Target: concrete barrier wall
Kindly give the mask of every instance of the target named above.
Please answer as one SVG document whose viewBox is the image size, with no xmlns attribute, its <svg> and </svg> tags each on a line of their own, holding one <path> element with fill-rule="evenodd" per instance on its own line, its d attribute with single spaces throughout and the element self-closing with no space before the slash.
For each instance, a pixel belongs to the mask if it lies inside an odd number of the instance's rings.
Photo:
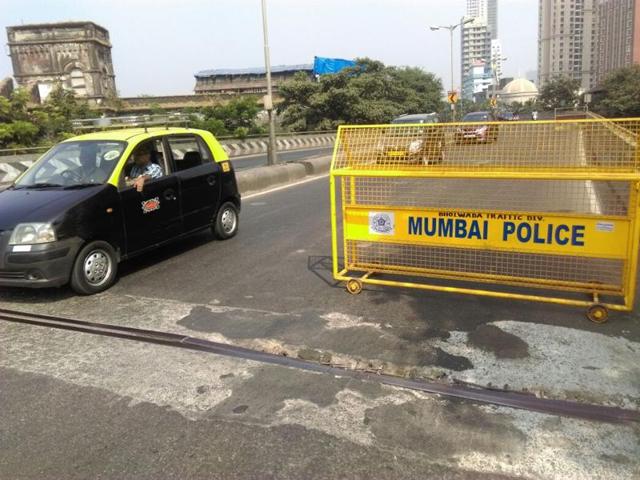
<svg viewBox="0 0 640 480">
<path fill-rule="evenodd" d="M 42 155 L 42 153 L 30 154 L 4 156 L 0 156 L 0 183 L 7 183 L 12 181 Z M 291 137 L 277 139 L 277 150 L 282 151 L 333 146 L 335 139 L 335 135 L 319 135 L 315 136 Z M 224 141 L 220 143 L 231 158 L 257 154 L 262 154 L 267 152 L 267 139 L 259 139 L 257 140 L 249 140 L 241 142 L 237 141 Z"/>
<path fill-rule="evenodd" d="M 331 159 L 330 155 L 297 162 L 293 162 L 281 165 L 259 167 L 236 172 L 236 177 L 241 194 L 245 194 L 287 184 L 308 176 L 320 175 L 329 171 Z"/>
<path fill-rule="evenodd" d="M 0 157 L 0 183 L 8 183 L 13 181 L 16 177 L 30 166 L 39 158 L 40 154 L 28 154 L 26 155 L 18 155 L 14 156 Z"/>
<path fill-rule="evenodd" d="M 331 134 L 321 135 L 277 138 L 276 142 L 276 147 L 278 151 L 283 151 L 319 147 L 328 147 L 332 146 L 335 140 L 335 135 Z M 241 141 L 222 141 L 221 144 L 230 157 L 235 157 L 256 154 L 267 153 L 268 138 L 261 138 L 261 139 Z"/>
</svg>

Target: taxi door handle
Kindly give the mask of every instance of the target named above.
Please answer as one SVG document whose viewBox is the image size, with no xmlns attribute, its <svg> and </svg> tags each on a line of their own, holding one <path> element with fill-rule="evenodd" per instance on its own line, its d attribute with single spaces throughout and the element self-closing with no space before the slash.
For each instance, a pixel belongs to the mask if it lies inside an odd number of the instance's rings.
<svg viewBox="0 0 640 480">
<path fill-rule="evenodd" d="M 165 200 L 169 201 L 177 199 L 176 198 L 175 191 L 172 189 L 168 189 L 164 191 L 164 196 Z"/>
<path fill-rule="evenodd" d="M 207 183 L 211 186 L 215 185 L 216 181 L 216 180 L 215 176 L 211 175 L 207 177 Z"/>
</svg>

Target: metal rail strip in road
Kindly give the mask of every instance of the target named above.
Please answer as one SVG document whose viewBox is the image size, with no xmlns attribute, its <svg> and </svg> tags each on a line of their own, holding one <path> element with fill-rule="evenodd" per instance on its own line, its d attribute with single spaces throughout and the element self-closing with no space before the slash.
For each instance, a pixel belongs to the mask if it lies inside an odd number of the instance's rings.
<svg viewBox="0 0 640 480">
<path fill-rule="evenodd" d="M 348 369 L 250 349 L 173 333 L 83 321 L 52 316 L 0 309 L 0 320 L 112 337 L 181 348 L 287 367 L 381 384 L 433 394 L 507 407 L 543 413 L 618 424 L 636 422 L 640 423 L 640 412 L 621 408 L 586 404 L 571 401 L 540 398 L 530 395 L 508 391 L 424 381 L 414 380 L 363 370 Z"/>
</svg>

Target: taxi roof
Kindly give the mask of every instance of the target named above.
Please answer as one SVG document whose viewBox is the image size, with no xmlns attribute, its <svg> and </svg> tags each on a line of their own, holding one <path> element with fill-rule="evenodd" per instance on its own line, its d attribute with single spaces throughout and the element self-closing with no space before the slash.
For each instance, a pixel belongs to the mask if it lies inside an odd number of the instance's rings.
<svg viewBox="0 0 640 480">
<path fill-rule="evenodd" d="M 142 140 L 163 134 L 172 133 L 189 133 L 198 132 L 201 130 L 178 127 L 150 127 L 148 128 L 140 127 L 128 128 L 95 132 L 84 134 L 66 139 L 64 142 L 92 140 L 102 140 L 129 141 L 133 139 Z"/>
</svg>

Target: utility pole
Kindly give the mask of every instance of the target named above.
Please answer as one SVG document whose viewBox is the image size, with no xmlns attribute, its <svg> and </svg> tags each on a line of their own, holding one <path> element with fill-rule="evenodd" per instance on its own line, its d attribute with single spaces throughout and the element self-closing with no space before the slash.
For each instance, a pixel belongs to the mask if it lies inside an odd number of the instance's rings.
<svg viewBox="0 0 640 480">
<path fill-rule="evenodd" d="M 497 61 L 506 61 L 507 57 L 496 58 L 492 55 L 490 59 L 490 66 L 492 70 L 493 81 L 492 82 L 492 101 L 491 105 L 493 110 L 495 111 L 497 107 L 497 91 L 499 80 L 498 82 L 497 69 Z"/>
<path fill-rule="evenodd" d="M 428 27 L 433 31 L 442 30 L 449 30 L 450 34 L 450 56 L 451 78 L 451 88 L 450 92 L 454 92 L 454 55 L 453 51 L 454 39 L 454 30 L 459 26 L 462 28 L 463 25 L 472 21 L 473 21 L 473 17 L 464 21 L 454 24 L 446 26 L 432 26 Z M 452 102 L 451 105 L 452 117 L 452 121 L 456 121 L 456 109 L 455 102 Z"/>
<path fill-rule="evenodd" d="M 275 115 L 273 109 L 273 102 L 272 87 L 270 57 L 268 39 L 268 29 L 266 7 L 266 0 L 261 0 L 262 10 L 263 29 L 264 41 L 264 48 L 265 64 L 267 84 L 267 94 L 264 98 L 264 106 L 268 113 L 269 127 L 269 137 L 267 159 L 268 165 L 275 165 L 277 162 L 276 141 L 275 134 Z"/>
</svg>

